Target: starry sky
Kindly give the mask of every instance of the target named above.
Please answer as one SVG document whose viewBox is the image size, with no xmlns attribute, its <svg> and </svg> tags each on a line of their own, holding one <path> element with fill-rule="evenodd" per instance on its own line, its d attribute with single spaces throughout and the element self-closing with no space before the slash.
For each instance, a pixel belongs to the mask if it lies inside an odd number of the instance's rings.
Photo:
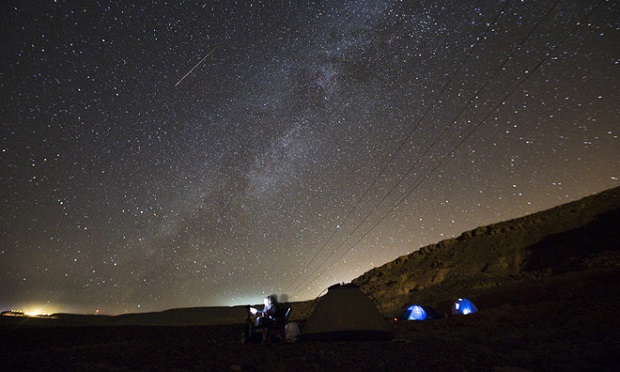
<svg viewBox="0 0 620 372">
<path fill-rule="evenodd" d="M 0 4 L 0 310 L 21 309 L 28 311 L 120 314 L 183 307 L 261 303 L 264 295 L 276 292 L 289 301 L 314 298 L 331 284 L 352 280 L 367 271 L 417 249 L 480 226 L 526 215 L 620 185 L 620 10 L 617 1 L 499 1 L 347 0 L 287 1 L 248 0 L 194 1 L 9 1 Z"/>
</svg>

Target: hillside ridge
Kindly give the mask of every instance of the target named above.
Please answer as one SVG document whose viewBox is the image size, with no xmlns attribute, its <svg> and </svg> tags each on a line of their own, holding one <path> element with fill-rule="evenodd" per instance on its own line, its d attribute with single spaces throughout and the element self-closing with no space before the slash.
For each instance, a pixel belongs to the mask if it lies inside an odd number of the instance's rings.
<svg viewBox="0 0 620 372">
<path fill-rule="evenodd" d="M 406 303 L 421 303 L 438 306 L 460 296 L 476 297 L 490 291 L 495 287 L 559 275 L 585 265 L 594 268 L 619 268 L 618 248 L 620 241 L 617 225 L 620 220 L 620 186 L 585 198 L 526 216 L 477 228 L 463 233 L 459 236 L 426 246 L 367 272 L 352 281 L 377 303 L 378 308 L 385 314 L 397 314 Z"/>
</svg>

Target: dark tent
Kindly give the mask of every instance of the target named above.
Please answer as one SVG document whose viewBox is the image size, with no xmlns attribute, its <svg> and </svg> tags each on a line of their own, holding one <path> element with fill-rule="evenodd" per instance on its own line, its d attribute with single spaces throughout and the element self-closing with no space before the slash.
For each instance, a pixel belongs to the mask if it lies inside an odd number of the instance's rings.
<svg viewBox="0 0 620 372">
<path fill-rule="evenodd" d="M 308 319 L 301 336 L 307 340 L 347 341 L 362 340 L 389 340 L 394 337 L 388 329 L 386 321 L 377 309 L 374 303 L 356 286 L 351 284 L 343 285 L 338 284 L 329 288 L 327 294 L 319 298 L 314 310 Z"/>
</svg>

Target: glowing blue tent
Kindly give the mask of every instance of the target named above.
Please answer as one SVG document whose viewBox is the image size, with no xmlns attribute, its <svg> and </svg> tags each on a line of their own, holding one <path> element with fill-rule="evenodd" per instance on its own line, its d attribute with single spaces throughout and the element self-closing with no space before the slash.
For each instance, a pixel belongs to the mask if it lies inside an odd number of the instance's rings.
<svg viewBox="0 0 620 372">
<path fill-rule="evenodd" d="M 417 305 L 411 305 L 411 306 L 407 308 L 407 309 L 403 315 L 403 318 L 407 320 L 425 320 L 427 316 L 426 312 L 421 306 Z"/>
<path fill-rule="evenodd" d="M 403 314 L 402 319 L 407 320 L 424 320 L 437 318 L 437 314 L 435 310 L 429 307 L 423 307 L 415 304 L 408 307 Z"/>
<path fill-rule="evenodd" d="M 459 298 L 453 305 L 452 310 L 452 314 L 455 315 L 465 315 L 473 313 L 478 311 L 477 307 L 469 300 L 465 298 Z"/>
</svg>

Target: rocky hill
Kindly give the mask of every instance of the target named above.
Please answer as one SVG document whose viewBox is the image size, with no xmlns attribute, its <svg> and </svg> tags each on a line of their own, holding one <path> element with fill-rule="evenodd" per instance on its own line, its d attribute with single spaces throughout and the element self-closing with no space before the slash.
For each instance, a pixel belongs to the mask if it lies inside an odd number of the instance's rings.
<svg viewBox="0 0 620 372">
<path fill-rule="evenodd" d="M 399 315 L 406 304 L 416 303 L 435 307 L 440 313 L 447 312 L 451 303 L 458 297 L 467 297 L 487 308 L 501 305 L 507 301 L 531 301 L 535 287 L 544 285 L 569 287 L 584 281 L 581 277 L 593 270 L 611 270 L 617 272 L 620 267 L 620 187 L 528 216 L 474 229 L 464 233 L 460 236 L 433 244 L 374 269 L 353 280 L 369 297 L 373 298 L 382 312 L 387 315 Z M 559 285 L 564 280 L 574 284 Z M 579 272 L 580 278 L 568 275 Z"/>
</svg>

